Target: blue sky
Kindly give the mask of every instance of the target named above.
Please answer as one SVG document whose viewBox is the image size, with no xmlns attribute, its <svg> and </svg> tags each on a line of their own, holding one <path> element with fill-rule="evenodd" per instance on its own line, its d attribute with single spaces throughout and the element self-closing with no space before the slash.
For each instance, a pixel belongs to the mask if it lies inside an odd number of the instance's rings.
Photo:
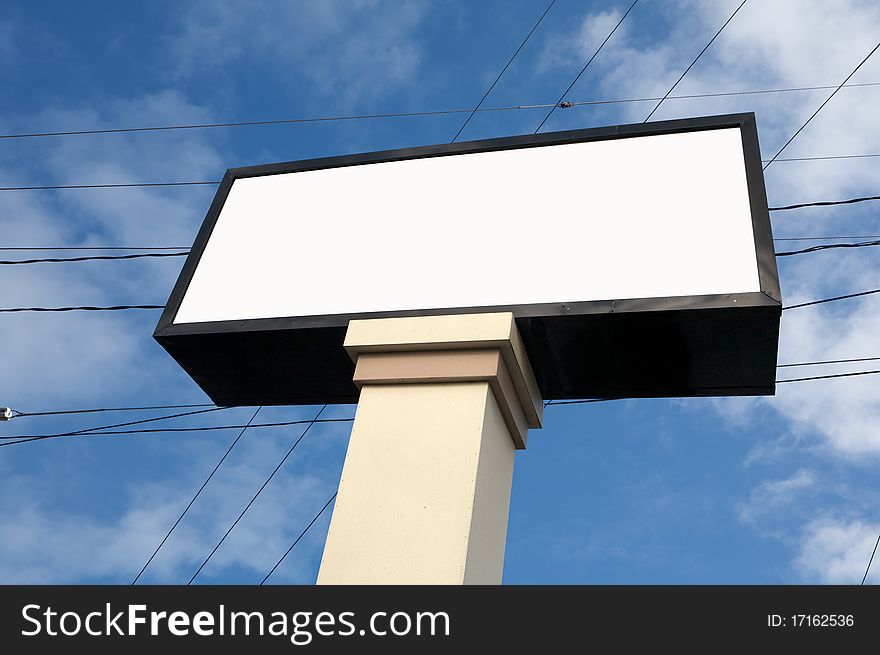
<svg viewBox="0 0 880 655">
<path fill-rule="evenodd" d="M 517 456 L 504 575 L 506 583 L 850 583 L 860 581 L 880 525 L 880 397 L 877 376 L 783 385 L 774 399 L 633 400 L 547 409 L 545 426 Z M 478 100 L 546 6 L 544 0 L 493 2 L 343 0 L 262 2 L 0 2 L 0 134 L 25 132 L 468 108 Z M 236 434 L 232 431 L 48 440 L 0 449 L 0 582 L 129 583 Z M 445 142 L 455 134 L 465 115 L 115 135 L 0 140 L 0 186 L 219 179 L 226 167 Z M 94 314 L 5 314 L 0 321 L 0 403 L 23 411 L 204 402 L 204 395 L 151 338 L 155 312 Z M 838 84 L 876 44 L 880 7 L 868 0 L 750 0 L 675 92 L 687 94 Z M 0 193 L 0 245 L 189 245 L 212 198 L 210 187 Z M 347 424 L 315 426 L 200 575 L 198 583 L 258 583 L 336 487 L 346 447 Z M 642 0 L 566 99 L 597 100 L 661 96 L 738 4 L 738 0 Z M 144 582 L 185 583 L 299 434 L 295 428 L 265 428 L 248 432 L 147 571 Z M 488 107 L 554 102 L 630 3 L 559 0 L 487 100 Z M 3 306 L 138 303 L 164 303 L 179 269 L 179 259 L 8 267 L 0 273 Z M 880 356 L 880 300 L 868 298 L 790 312 L 783 320 L 779 362 Z M 876 116 L 880 87 L 861 86 L 843 89 L 785 152 L 786 157 L 880 153 Z M 875 159 L 773 163 L 766 175 L 770 204 L 878 194 L 880 175 Z M 816 91 L 666 101 L 654 119 L 755 110 L 764 154 L 772 155 L 830 92 Z M 878 254 L 867 248 L 790 257 L 779 263 L 783 291 L 788 303 L 875 288 L 880 277 Z M 880 234 L 876 208 L 866 204 L 776 214 L 775 237 Z M 556 110 L 545 131 L 642 121 L 653 103 L 633 102 Z M 313 583 L 328 522 L 325 516 L 271 578 L 274 582 Z M 128 413 L 16 419 L 0 427 L 3 435 L 49 433 L 139 418 Z M 543 109 L 479 113 L 461 139 L 532 132 Z M 175 426 L 244 423 L 254 411 L 244 407 L 176 421 Z M 310 419 L 318 408 L 268 408 L 260 421 Z M 783 370 L 787 377 L 871 369 L 870 363 Z M 861 69 L 851 83 L 880 83 L 880 54 Z M 352 416 L 353 407 L 333 407 L 329 416 Z"/>
</svg>

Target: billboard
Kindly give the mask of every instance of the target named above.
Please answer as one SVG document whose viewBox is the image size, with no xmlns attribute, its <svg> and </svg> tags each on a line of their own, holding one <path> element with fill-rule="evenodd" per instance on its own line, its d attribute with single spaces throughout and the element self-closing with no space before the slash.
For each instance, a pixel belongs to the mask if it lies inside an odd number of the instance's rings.
<svg viewBox="0 0 880 655">
<path fill-rule="evenodd" d="M 227 171 L 154 335 L 217 404 L 284 404 L 357 401 L 358 392 L 351 380 L 353 365 L 341 346 L 348 321 L 357 318 L 513 311 L 544 398 L 772 394 L 781 300 L 753 113 L 455 143 L 242 168 Z"/>
</svg>

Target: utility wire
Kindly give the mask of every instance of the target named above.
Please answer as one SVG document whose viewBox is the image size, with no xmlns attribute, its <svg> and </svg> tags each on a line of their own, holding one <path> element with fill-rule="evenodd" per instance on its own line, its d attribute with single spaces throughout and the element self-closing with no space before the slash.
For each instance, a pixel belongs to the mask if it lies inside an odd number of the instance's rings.
<svg viewBox="0 0 880 655">
<path fill-rule="evenodd" d="M 867 566 L 865 573 L 861 582 L 859 586 L 864 586 L 866 580 L 870 570 L 871 566 L 879 545 L 880 545 L 880 534 L 879 534 Z"/>
<path fill-rule="evenodd" d="M 207 185 L 219 185 L 220 181 L 183 181 L 183 182 L 115 183 L 82 184 L 68 185 L 46 185 L 24 186 L 16 186 L 0 187 L 0 191 L 21 191 L 86 189 L 109 188 L 168 187 L 181 187 Z"/>
<path fill-rule="evenodd" d="M 777 368 L 796 367 L 800 367 L 818 365 L 849 363 L 880 360 L 880 357 L 865 357 L 861 358 L 854 358 L 835 360 L 826 360 L 806 362 L 782 364 L 777 365 Z"/>
<path fill-rule="evenodd" d="M 258 424 L 252 424 L 253 418 L 245 425 L 202 426 L 183 428 L 170 428 L 135 430 L 104 431 L 104 428 L 117 426 L 98 426 L 74 432 L 45 435 L 18 435 L 0 438 L 1 439 L 18 439 L 19 441 L 0 443 L 0 447 L 30 441 L 49 439 L 71 436 L 116 435 L 154 433 L 187 432 L 287 426 L 305 424 L 339 422 L 352 422 L 353 418 L 301 420 Z M 800 367 L 872 361 L 880 361 L 880 357 L 864 357 L 833 360 L 824 360 L 779 364 L 776 368 Z M 585 400 L 567 401 L 546 401 L 543 406 L 570 404 L 578 404 L 616 400 L 620 400 L 624 398 L 598 398 Z M 876 371 L 861 372 L 803 378 L 795 380 L 777 380 L 778 383 L 794 381 L 814 380 L 857 375 L 872 374 Z M 118 424 L 118 427 L 197 414 L 203 412 L 193 412 L 160 417 L 129 423 Z M 216 407 L 208 411 L 215 411 L 221 409 L 234 409 L 230 407 Z"/>
<path fill-rule="evenodd" d="M 189 250 L 191 246 L 158 246 L 144 247 L 124 246 L 64 247 L 49 247 L 30 246 L 26 247 L 0 247 L 0 251 L 33 251 L 74 250 L 124 250 L 128 251 L 137 250 L 157 250 L 161 251 L 170 250 Z M 844 236 L 827 236 L 776 238 L 773 241 L 823 240 L 844 239 L 880 239 L 880 235 L 848 235 Z"/>
<path fill-rule="evenodd" d="M 207 426 L 141 429 L 135 430 L 126 430 L 92 431 L 70 436 L 84 437 L 106 435 L 120 435 L 191 432 L 212 431 L 217 430 L 240 429 L 246 426 L 240 425 L 222 425 L 218 426 Z M 302 420 L 254 424 L 250 424 L 250 428 L 280 427 L 285 426 L 318 423 L 331 423 L 352 422 L 355 418 L 334 418 L 332 419 Z M 62 438 L 57 435 L 16 435 L 17 441 L 8 441 L 0 444 L 0 448 L 22 443 L 50 438 Z"/>
<path fill-rule="evenodd" d="M 49 308 L 47 307 L 29 307 L 7 308 L 0 308 L 0 313 L 42 312 L 60 312 L 83 311 L 113 311 L 136 310 L 153 310 L 164 309 L 165 305 L 118 305 L 116 306 L 82 306 L 60 307 Z"/>
<path fill-rule="evenodd" d="M 191 585 L 219 548 L 234 528 L 259 496 L 291 454 L 306 435 L 327 407 L 326 403 L 318 412 L 313 420 L 309 422 L 305 429 L 299 437 L 283 457 L 239 515 L 229 527 L 223 536 L 196 571 L 192 576 L 187 585 Z"/>
<path fill-rule="evenodd" d="M 880 42 L 878 42 L 859 64 L 852 71 L 844 80 L 822 103 L 796 131 L 789 139 L 765 165 L 762 170 L 767 169 L 813 119 L 862 66 L 880 47 Z"/>
<path fill-rule="evenodd" d="M 114 134 L 202 129 L 295 124 L 380 119 L 429 116 L 468 113 L 472 109 L 447 109 L 422 111 L 317 117 L 223 122 L 183 124 L 124 128 L 90 129 L 25 133 L 17 133 L 0 135 L 0 139 L 22 139 L 27 138 Z M 508 109 L 518 109 L 522 107 L 501 107 L 480 111 L 496 111 Z"/>
<path fill-rule="evenodd" d="M 202 484 L 155 549 L 132 582 L 131 585 L 135 585 L 176 528 L 205 488 L 254 420 L 263 407 L 259 406 L 251 418 L 238 435 L 229 446 L 223 455 Z"/>
<path fill-rule="evenodd" d="M 177 409 L 200 408 L 205 407 L 220 408 L 210 403 L 201 403 L 199 404 L 164 405 L 149 406 L 75 409 L 37 412 L 24 412 L 13 409 L 13 418 L 26 417 L 35 417 L 92 413 L 139 411 L 145 411 L 163 409 Z M 834 360 L 821 360 L 795 363 L 779 364 L 777 368 L 810 366 L 814 365 L 847 363 L 880 360 L 880 357 L 865 357 L 861 358 L 854 358 Z M 122 426 L 124 424 L 97 426 L 77 432 L 88 432 Z M 146 423 L 172 417 L 164 416 L 145 420 Z M 37 436 L 29 435 L 11 437 L 0 437 L 1 438 L 37 438 Z M 38 435 L 51 437 L 72 435 L 75 433 L 66 433 L 54 435 Z"/>
<path fill-rule="evenodd" d="M 551 1 L 527 35 L 488 88 L 476 106 L 467 117 L 453 138 L 450 143 L 454 143 L 461 134 L 470 121 L 494 88 L 503 75 L 526 44 L 532 35 L 537 29 L 557 0 L 551 0 Z"/>
<path fill-rule="evenodd" d="M 858 297 L 880 293 L 880 289 L 876 289 L 867 291 L 849 294 L 802 303 L 783 307 L 783 310 L 806 307 L 831 302 Z"/>
<path fill-rule="evenodd" d="M 793 382 L 799 382 L 819 380 L 825 380 L 835 378 L 851 377 L 876 374 L 880 374 L 880 370 L 873 370 L 858 372 L 806 377 L 801 378 L 776 380 L 777 384 Z M 594 399 L 573 400 L 559 401 L 548 401 L 544 406 L 573 405 L 602 402 L 617 400 L 622 400 L 625 398 L 596 398 Z"/>
<path fill-rule="evenodd" d="M 862 197 L 840 200 L 836 200 L 816 201 L 777 207 L 770 207 L 768 211 L 783 211 L 810 207 L 845 205 L 880 200 L 880 194 L 873 196 Z"/>
<path fill-rule="evenodd" d="M 847 235 L 843 236 L 824 236 L 802 237 L 774 238 L 774 241 L 807 241 L 824 240 L 847 239 L 880 239 L 880 235 Z"/>
<path fill-rule="evenodd" d="M 616 400 L 621 400 L 624 398 L 596 398 L 594 399 L 575 400 L 553 401 L 553 400 L 545 402 L 545 407 L 559 405 L 582 404 L 604 402 L 608 402 Z"/>
<path fill-rule="evenodd" d="M 775 256 L 779 257 L 790 256 L 815 252 L 823 250 L 842 248 L 858 248 L 876 246 L 880 246 L 880 240 L 879 240 L 854 243 L 848 243 L 828 244 L 818 245 L 799 250 L 783 252 L 777 252 Z"/>
<path fill-rule="evenodd" d="M 823 380 L 835 378 L 840 378 L 876 374 L 880 374 L 880 370 L 873 370 L 869 371 L 865 371 L 848 373 L 835 374 L 820 376 L 816 376 L 792 379 L 776 380 L 776 384 L 792 382 L 799 382 L 817 380 Z"/>
<path fill-rule="evenodd" d="M 61 433 L 47 435 L 43 435 L 38 437 L 17 435 L 5 436 L 0 436 L 0 440 L 6 440 L 27 438 L 29 440 L 48 439 L 73 436 L 79 436 L 86 435 L 100 431 L 121 427 L 151 423 L 176 418 L 197 415 L 230 409 L 233 408 L 224 406 L 198 410 L 126 422 L 99 426 Z"/>
<path fill-rule="evenodd" d="M 291 545 L 262 580 L 259 584 L 260 586 L 264 585 L 270 576 L 271 576 L 297 544 L 305 535 L 313 525 L 329 506 L 337 496 L 338 490 L 332 494 L 332 495 L 318 513 L 314 517 L 306 527 L 294 541 Z"/>
<path fill-rule="evenodd" d="M 75 262 L 121 260 L 129 260 L 143 258 L 153 258 L 176 257 L 189 255 L 188 251 L 175 253 L 149 253 L 122 255 L 105 256 L 89 256 L 66 258 L 44 258 L 20 260 L 0 260 L 0 265 L 34 264 L 41 263 L 62 263 Z"/>
<path fill-rule="evenodd" d="M 96 413 L 130 411 L 145 411 L 161 409 L 179 409 L 201 407 L 215 407 L 214 403 L 199 403 L 197 404 L 159 405 L 149 406 L 121 407 L 74 409 L 51 411 L 29 412 L 17 412 L 17 416 L 26 417 L 30 417 L 79 414 L 88 413 Z"/>
<path fill-rule="evenodd" d="M 146 247 L 124 246 L 54 246 L 50 247 L 40 246 L 19 246 L 17 247 L 0 247 L 0 251 L 100 251 L 119 250 L 134 251 L 157 250 L 189 250 L 191 246 L 154 246 Z"/>
<path fill-rule="evenodd" d="M 683 79 L 731 21 L 748 0 L 743 0 L 741 4 L 737 7 L 702 50 L 665 94 L 644 120 L 643 123 L 647 122 Z"/>
<path fill-rule="evenodd" d="M 4 308 L 0 309 L 0 313 L 4 312 L 8 313 L 13 312 L 55 312 L 80 311 L 112 311 L 136 309 L 164 309 L 165 305 L 123 305 L 121 306 L 99 307 L 86 306 L 82 307 L 42 308 L 37 307 L 19 308 Z M 880 292 L 880 289 L 835 297 L 782 308 L 789 309 L 839 300 L 860 296 L 873 294 Z"/>
<path fill-rule="evenodd" d="M 89 189 L 110 188 L 176 187 L 202 185 L 219 185 L 221 181 L 201 181 L 185 182 L 135 182 L 118 184 L 114 183 L 67 185 L 40 185 L 32 186 L 0 187 L 0 191 L 47 190 Z M 781 207 L 770 207 L 768 211 L 776 211 L 801 208 L 802 207 L 840 205 L 880 199 L 880 195 L 841 201 L 824 201 L 805 203 Z M 854 157 L 860 157 L 864 155 L 854 155 L 850 156 L 840 156 L 814 157 L 809 159 L 838 159 Z M 801 161 L 803 158 L 798 158 L 784 161 Z M 27 250 L 38 249 L 42 250 L 47 248 L 22 248 Z M 14 250 L 18 248 L 3 248 L 3 250 Z M 56 248 L 62 250 L 67 250 L 72 248 Z M 106 248 L 88 248 L 101 250 Z M 175 247 L 167 247 L 171 250 Z"/>
<path fill-rule="evenodd" d="M 601 51 L 609 40 L 617 30 L 628 15 L 638 2 L 639 0 L 633 2 L 601 44 L 585 64 L 556 102 L 544 117 L 535 130 L 533 134 L 537 134 L 556 109 L 563 101 L 566 95 L 574 86 Z"/>
<path fill-rule="evenodd" d="M 0 139 L 16 139 L 71 136 L 120 134 L 129 133 L 240 127 L 359 120 L 386 119 L 471 113 L 474 109 L 466 108 L 457 109 L 337 116 L 250 121 L 235 121 L 194 124 L 182 124 L 125 128 L 91 129 L 1 134 Z M 669 95 L 666 100 L 694 99 L 812 91 L 834 89 L 837 85 L 809 86 L 695 94 Z M 639 98 L 606 99 L 571 102 L 573 107 L 660 101 L 662 97 L 643 97 Z M 547 103 L 478 108 L 477 113 L 519 110 L 547 109 L 558 105 Z M 878 86 L 880 82 L 870 83 L 846 84 L 845 88 Z"/>
<path fill-rule="evenodd" d="M 880 153 L 873 153 L 869 154 L 832 155 L 785 158 L 777 158 L 775 162 L 789 162 L 812 161 L 842 160 L 880 157 Z M 762 163 L 769 163 L 770 160 L 762 160 Z"/>
</svg>

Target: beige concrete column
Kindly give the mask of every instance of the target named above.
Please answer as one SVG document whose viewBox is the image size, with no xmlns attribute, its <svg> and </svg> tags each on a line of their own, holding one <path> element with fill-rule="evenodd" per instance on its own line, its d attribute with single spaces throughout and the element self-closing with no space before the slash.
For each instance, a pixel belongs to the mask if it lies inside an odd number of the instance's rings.
<svg viewBox="0 0 880 655">
<path fill-rule="evenodd" d="M 515 449 L 525 448 L 528 428 L 540 428 L 543 404 L 511 313 L 351 321 L 344 344 L 356 363 L 354 380 L 362 389 L 317 584 L 499 584 L 501 580 Z"/>
</svg>

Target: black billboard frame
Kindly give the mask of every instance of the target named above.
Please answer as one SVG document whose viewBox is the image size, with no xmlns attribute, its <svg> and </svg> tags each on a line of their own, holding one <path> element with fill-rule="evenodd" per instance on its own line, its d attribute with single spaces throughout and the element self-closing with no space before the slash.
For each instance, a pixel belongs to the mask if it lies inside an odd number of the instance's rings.
<svg viewBox="0 0 880 655">
<path fill-rule="evenodd" d="M 342 347 L 346 326 L 355 319 L 512 311 L 521 333 L 544 399 L 753 395 L 775 394 L 775 369 L 782 301 L 754 113 L 723 115 L 545 133 L 363 153 L 229 169 L 224 176 L 153 334 L 217 405 L 280 405 L 357 402 L 358 390 L 351 380 L 353 364 Z M 174 320 L 235 179 L 414 159 L 720 129 L 739 128 L 741 133 L 760 288 L 760 292 L 716 295 L 429 309 L 297 317 L 285 317 L 175 324 Z"/>
</svg>

